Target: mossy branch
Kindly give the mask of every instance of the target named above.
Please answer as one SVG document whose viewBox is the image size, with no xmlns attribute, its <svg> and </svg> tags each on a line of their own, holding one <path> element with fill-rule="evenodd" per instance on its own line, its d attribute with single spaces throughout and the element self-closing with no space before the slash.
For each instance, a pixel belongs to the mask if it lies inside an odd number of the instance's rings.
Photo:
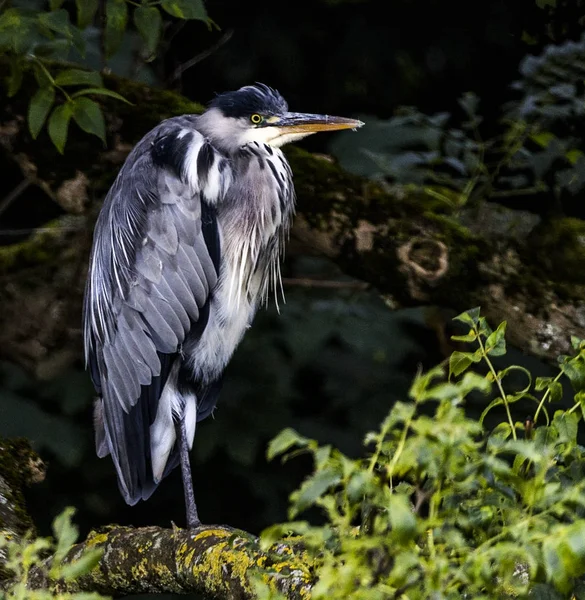
<svg viewBox="0 0 585 600">
<path fill-rule="evenodd" d="M 99 592 L 117 597 L 141 593 L 199 593 L 205 597 L 226 600 L 256 598 L 249 577 L 255 567 L 264 584 L 291 600 L 308 599 L 313 581 L 309 559 L 301 552 L 285 544 L 280 544 L 265 551 L 261 549 L 257 538 L 245 532 L 227 526 L 202 526 L 196 530 L 166 529 L 158 527 L 138 528 L 112 526 L 98 532 L 92 532 L 84 542 L 74 545 L 65 558 L 64 563 L 76 561 L 90 549 L 102 549 L 103 553 L 99 562 L 88 574 L 69 582 L 49 580 L 51 557 L 30 571 L 28 581 L 30 589 L 46 588 L 61 592 Z M 25 440 L 8 440 L 0 439 L 0 535 L 12 541 L 20 540 L 28 532 L 34 533 L 34 526 L 27 512 L 22 491 L 24 486 L 44 478 L 44 465 Z M 0 590 L 10 584 L 12 574 L 3 568 L 6 558 L 0 546 Z"/>
<path fill-rule="evenodd" d="M 243 600 L 256 598 L 248 577 L 256 567 L 263 573 L 262 578 L 270 588 L 281 593 L 289 600 L 310 598 L 312 577 L 308 564 L 287 546 L 282 545 L 267 552 L 261 550 L 257 539 L 249 534 L 223 526 L 203 526 L 195 530 L 180 529 L 113 527 L 103 531 L 90 533 L 86 541 L 73 546 L 65 561 L 76 559 L 89 549 L 99 548 L 104 551 L 100 562 L 90 573 L 70 583 L 48 581 L 45 568 L 34 571 L 29 579 L 31 588 L 51 587 L 60 592 L 88 591 L 117 596 L 145 593 L 197 593 L 207 598 L 226 600 Z"/>
<path fill-rule="evenodd" d="M 508 321 L 509 341 L 528 353 L 551 360 L 569 350 L 570 335 L 585 338 L 585 223 L 572 219 L 541 222 L 539 217 L 484 201 L 463 207 L 441 200 L 437 190 L 411 186 L 390 188 L 347 173 L 330 160 L 293 147 L 286 150 L 292 165 L 298 197 L 298 212 L 291 245 L 329 256 L 346 272 L 376 287 L 391 307 L 434 305 L 452 308 L 455 314 L 471 306 L 481 305 L 485 316 L 494 322 Z M 17 164 L 24 175 L 64 209 L 70 219 L 77 214 L 79 234 L 68 237 L 57 232 L 65 223 L 59 222 L 49 245 L 46 235 L 13 247 L 0 248 L 0 278 L 17 281 L 9 293 L 0 293 L 4 317 L 0 316 L 0 347 L 6 356 L 47 377 L 78 353 L 80 346 L 80 304 L 92 227 L 98 207 L 131 146 L 164 117 L 201 110 L 201 106 L 173 93 L 110 77 L 107 86 L 132 101 L 132 106 L 106 97 L 100 99 L 107 121 L 108 148 L 100 147 L 96 140 L 72 126 L 64 156 L 59 155 L 43 131 L 35 142 L 26 128 L 27 93 L 2 99 L 0 110 L 0 145 L 5 159 Z M 34 289 L 42 290 L 43 302 L 35 301 Z M 35 273 L 34 266 L 43 266 L 40 279 Z M 13 313 L 25 316 L 15 321 Z M 58 307 L 51 313 L 46 305 Z M 59 315 L 52 321 L 47 315 Z"/>
</svg>

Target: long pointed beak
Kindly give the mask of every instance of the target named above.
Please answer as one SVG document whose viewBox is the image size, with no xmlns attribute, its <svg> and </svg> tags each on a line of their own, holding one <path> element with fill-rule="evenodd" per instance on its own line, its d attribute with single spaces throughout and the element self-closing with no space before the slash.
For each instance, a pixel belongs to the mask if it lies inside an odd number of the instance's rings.
<svg viewBox="0 0 585 600">
<path fill-rule="evenodd" d="M 329 131 L 345 129 L 357 129 L 365 124 L 361 121 L 347 118 L 325 115 L 298 113 L 289 112 L 282 116 L 269 118 L 265 121 L 265 125 L 276 127 L 284 133 L 306 133 L 306 134 L 324 131 Z"/>
</svg>

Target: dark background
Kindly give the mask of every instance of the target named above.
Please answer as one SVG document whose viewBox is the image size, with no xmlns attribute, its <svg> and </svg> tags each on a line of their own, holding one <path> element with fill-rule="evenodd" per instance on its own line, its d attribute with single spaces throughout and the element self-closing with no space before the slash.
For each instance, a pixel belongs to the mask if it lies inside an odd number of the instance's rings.
<svg viewBox="0 0 585 600">
<path fill-rule="evenodd" d="M 259 81 L 278 88 L 295 111 L 390 118 L 401 105 L 413 105 L 425 112 L 458 111 L 456 99 L 469 90 L 480 96 L 486 138 L 500 130 L 501 105 L 515 96 L 510 84 L 518 77 L 518 64 L 527 53 L 538 54 L 546 44 L 581 36 L 581 2 L 561 2 L 541 8 L 535 0 L 504 2 L 497 0 L 440 2 L 431 0 L 254 2 L 210 1 L 206 5 L 210 16 L 221 30 L 196 22 L 170 24 L 161 57 L 144 68 L 121 56 L 111 63 L 116 71 L 177 90 L 197 101 L 206 102 L 216 93 Z M 224 523 L 256 533 L 276 521 L 286 519 L 287 497 L 311 466 L 302 457 L 284 465 L 264 459 L 267 442 L 287 425 L 306 435 L 337 446 L 354 457 L 362 453 L 363 434 L 376 427 L 395 399 L 405 399 L 409 383 L 419 365 L 430 366 L 443 359 L 448 351 L 436 331 L 444 332 L 443 313 L 427 310 L 390 311 L 374 290 L 360 290 L 327 261 L 296 255 L 288 257 L 283 274 L 290 278 L 314 277 L 342 282 L 337 289 L 288 285 L 279 316 L 273 306 L 261 312 L 227 370 L 225 385 L 215 417 L 199 424 L 193 454 L 195 489 L 201 517 L 205 523 Z M 183 497 L 178 470 L 165 480 L 149 502 L 130 508 L 119 497 L 112 462 L 95 458 L 91 424 L 92 387 L 83 369 L 80 346 L 77 364 L 57 379 L 40 383 L 8 363 L 0 368 L 0 435 L 22 435 L 30 438 L 49 465 L 47 481 L 30 489 L 28 499 L 35 521 L 48 533 L 51 519 L 69 504 L 78 508 L 76 520 L 82 530 L 115 522 L 129 525 L 184 523 Z M 215 51 L 171 82 L 174 69 L 223 41 Z M 302 145 L 313 151 L 327 152 L 333 136 L 313 136 Z M 0 229 L 13 225 L 5 219 L 23 218 L 22 208 L 0 222 Z"/>
</svg>

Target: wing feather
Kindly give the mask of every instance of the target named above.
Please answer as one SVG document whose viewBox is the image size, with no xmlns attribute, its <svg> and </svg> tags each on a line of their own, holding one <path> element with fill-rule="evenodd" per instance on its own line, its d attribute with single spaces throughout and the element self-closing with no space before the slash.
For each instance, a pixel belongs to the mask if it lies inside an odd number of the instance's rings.
<svg viewBox="0 0 585 600">
<path fill-rule="evenodd" d="M 192 289 L 188 281 L 178 270 L 168 274 L 167 281 L 168 285 L 173 291 L 178 302 L 182 307 L 191 321 L 196 322 L 199 317 L 199 306 L 203 305 L 205 301 L 205 294 L 195 294 Z M 204 287 L 199 283 L 202 289 Z"/>
<path fill-rule="evenodd" d="M 177 269 L 175 273 L 177 277 L 181 277 L 189 287 L 199 306 L 202 306 L 209 293 L 210 288 L 214 287 L 217 281 L 217 277 L 210 271 L 206 272 L 203 267 L 196 249 L 182 244 L 179 248 L 177 256 Z"/>
<path fill-rule="evenodd" d="M 84 332 L 86 343 L 86 357 L 96 389 L 101 396 L 96 405 L 96 440 L 100 455 L 111 454 L 117 471 L 120 490 L 129 505 L 148 497 L 156 487 L 152 471 L 150 428 L 155 419 L 159 400 L 169 377 L 176 376 L 177 368 L 173 369 L 186 335 L 206 325 L 210 294 L 217 282 L 219 267 L 218 233 L 215 211 L 207 202 L 216 202 L 217 198 L 203 198 L 197 186 L 193 185 L 194 173 L 184 174 L 184 159 L 191 149 L 204 146 L 203 137 L 195 130 L 185 137 L 186 122 L 192 129 L 193 122 L 184 117 L 165 121 L 141 141 L 128 157 L 105 201 L 96 228 L 84 308 Z"/>
<path fill-rule="evenodd" d="M 162 277 L 163 262 L 157 251 L 149 247 L 148 251 L 144 249 L 137 253 L 135 264 L 135 269 L 138 275 L 155 284 L 159 283 Z"/>
</svg>

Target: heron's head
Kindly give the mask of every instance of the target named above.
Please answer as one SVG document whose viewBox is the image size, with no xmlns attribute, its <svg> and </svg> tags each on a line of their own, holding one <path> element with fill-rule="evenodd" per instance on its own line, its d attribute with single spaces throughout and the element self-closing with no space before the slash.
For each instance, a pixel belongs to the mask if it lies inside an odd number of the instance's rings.
<svg viewBox="0 0 585 600">
<path fill-rule="evenodd" d="M 200 118 L 200 125 L 203 132 L 216 144 L 227 151 L 233 151 L 246 144 L 256 141 L 277 147 L 300 139 L 317 132 L 344 129 L 354 129 L 364 124 L 359 120 L 323 115 L 288 112 L 288 104 L 277 91 L 261 83 L 218 95 L 211 103 L 208 109 Z"/>
</svg>

